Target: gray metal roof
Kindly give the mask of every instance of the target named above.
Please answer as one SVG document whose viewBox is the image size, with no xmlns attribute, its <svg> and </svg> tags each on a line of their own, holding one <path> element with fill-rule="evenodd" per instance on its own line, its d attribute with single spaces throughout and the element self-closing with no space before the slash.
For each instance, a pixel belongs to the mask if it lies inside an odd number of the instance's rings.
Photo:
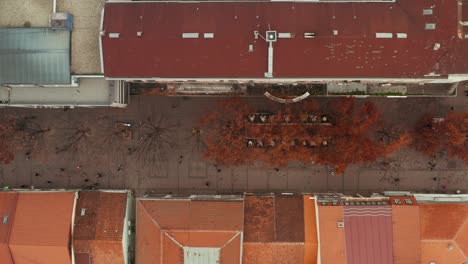
<svg viewBox="0 0 468 264">
<path fill-rule="evenodd" d="M 53 31 L 47 28 L 0 28 L 0 84 L 70 84 L 70 31 Z"/>
</svg>

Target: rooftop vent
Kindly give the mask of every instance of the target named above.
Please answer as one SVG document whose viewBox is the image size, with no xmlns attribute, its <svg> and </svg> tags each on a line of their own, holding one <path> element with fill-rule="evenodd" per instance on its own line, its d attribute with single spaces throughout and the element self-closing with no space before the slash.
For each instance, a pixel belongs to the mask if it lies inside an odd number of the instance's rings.
<svg viewBox="0 0 468 264">
<path fill-rule="evenodd" d="M 86 214 L 86 210 L 88 210 L 86 208 L 82 208 L 81 211 L 80 215 L 83 216 L 87 215 Z"/>
<path fill-rule="evenodd" d="M 453 250 L 453 245 L 452 244 L 448 244 L 447 248 L 449 249 L 447 250 Z"/>
<path fill-rule="evenodd" d="M 121 33 L 109 33 L 109 38 L 119 38 L 120 34 Z"/>
<path fill-rule="evenodd" d="M 426 23 L 425 26 L 425 30 L 435 30 L 436 28 L 436 24 L 434 23 Z"/>
<path fill-rule="evenodd" d="M 266 31 L 266 41 L 269 42 L 276 42 L 277 40 L 277 32 L 275 31 Z"/>
<path fill-rule="evenodd" d="M 214 33 L 204 33 L 204 38 L 207 39 L 213 39 L 214 37 Z"/>
<path fill-rule="evenodd" d="M 199 33 L 183 33 L 182 36 L 182 38 L 190 39 L 199 38 Z"/>
<path fill-rule="evenodd" d="M 304 33 L 304 38 L 315 38 L 315 33 L 311 32 L 308 32 Z"/>
<path fill-rule="evenodd" d="M 337 223 L 337 227 L 340 228 L 344 228 L 344 222 L 342 221 L 338 221 Z"/>
<path fill-rule="evenodd" d="M 6 215 L 3 217 L 3 224 L 7 224 L 8 223 L 9 217 L 10 216 Z"/>
<path fill-rule="evenodd" d="M 423 9 L 423 15 L 432 15 L 433 14 L 433 10 L 431 9 Z"/>
</svg>

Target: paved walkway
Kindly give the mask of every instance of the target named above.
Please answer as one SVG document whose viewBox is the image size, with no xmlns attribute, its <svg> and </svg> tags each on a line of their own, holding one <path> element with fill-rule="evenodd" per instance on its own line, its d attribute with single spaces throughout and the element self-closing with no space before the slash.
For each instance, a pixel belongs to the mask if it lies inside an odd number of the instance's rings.
<svg viewBox="0 0 468 264">
<path fill-rule="evenodd" d="M 36 115 L 37 121 L 47 126 L 55 127 L 46 146 L 51 150 L 48 155 L 43 155 L 27 159 L 23 151 L 17 153 L 17 159 L 11 164 L 2 166 L 0 170 L 0 182 L 11 187 L 30 186 L 49 188 L 78 188 L 92 185 L 98 182 L 97 188 L 123 188 L 136 189 L 139 194 L 152 191 L 160 193 L 220 193 L 255 192 L 309 192 L 322 191 L 357 192 L 366 193 L 386 190 L 443 191 L 445 187 L 450 193 L 458 189 L 468 192 L 468 168 L 459 161 L 437 158 L 435 169 L 429 170 L 429 159 L 409 150 L 402 151 L 394 158 L 394 162 L 389 169 L 383 170 L 381 164 L 353 166 L 346 170 L 345 174 L 340 176 L 333 175 L 323 166 L 292 164 L 287 169 L 271 170 L 258 166 L 250 166 L 230 168 L 219 168 L 203 159 L 199 147 L 200 142 L 191 135 L 192 128 L 197 126 L 198 119 L 208 110 L 212 108 L 220 98 L 212 97 L 178 97 L 134 96 L 127 109 L 98 108 L 94 109 L 73 109 L 66 112 L 59 109 L 1 109 L 2 112 L 18 115 Z M 93 129 L 111 130 L 114 122 L 131 122 L 135 129 L 135 137 L 141 135 L 139 124 L 146 122 L 148 117 L 164 116 L 173 129 L 169 136 L 175 144 L 169 148 L 161 161 L 151 164 L 142 163 L 142 157 L 132 153 L 131 144 L 118 154 L 119 146 L 96 140 L 89 146 L 89 151 L 78 157 L 66 153 L 56 154 L 52 149 L 64 139 L 60 132 L 64 127 L 85 123 Z M 451 106 L 456 110 L 468 110 L 465 99 L 460 98 L 430 98 L 392 99 L 377 98 L 372 99 L 382 110 L 383 118 L 406 125 L 411 124 L 423 113 L 430 109 L 441 115 L 449 111 Z M 250 104 L 260 110 L 278 106 L 264 98 L 257 97 L 247 99 Z M 321 102 L 335 99 L 325 98 L 317 98 Z"/>
</svg>

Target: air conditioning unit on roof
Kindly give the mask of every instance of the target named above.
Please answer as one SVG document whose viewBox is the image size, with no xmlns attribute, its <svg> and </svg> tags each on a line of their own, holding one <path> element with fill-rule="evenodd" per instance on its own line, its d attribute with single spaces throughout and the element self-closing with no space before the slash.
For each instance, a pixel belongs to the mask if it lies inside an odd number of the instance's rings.
<svg viewBox="0 0 468 264">
<path fill-rule="evenodd" d="M 53 30 L 66 30 L 71 31 L 73 26 L 73 17 L 71 14 L 67 13 L 52 13 L 51 18 L 50 16 L 49 27 Z"/>
</svg>

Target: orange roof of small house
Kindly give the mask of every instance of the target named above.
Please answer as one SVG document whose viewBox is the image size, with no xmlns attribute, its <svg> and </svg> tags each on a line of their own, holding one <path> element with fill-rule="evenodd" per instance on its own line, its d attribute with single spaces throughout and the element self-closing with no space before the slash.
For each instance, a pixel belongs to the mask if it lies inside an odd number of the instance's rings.
<svg viewBox="0 0 468 264">
<path fill-rule="evenodd" d="M 336 222 L 343 221 L 343 206 L 318 206 L 319 222 L 319 233 L 321 264 L 342 264 L 346 263 L 345 246 L 345 233 L 344 229 L 338 227 Z"/>
<path fill-rule="evenodd" d="M 419 203 L 421 223 L 421 263 L 428 263 L 433 260 L 438 264 L 463 264 L 468 262 L 468 203 Z"/>
<path fill-rule="evenodd" d="M 239 200 L 209 200 L 173 199 L 138 199 L 137 204 L 137 245 L 136 258 L 138 264 L 151 263 L 184 263 L 185 254 L 184 250 L 209 248 L 219 252 L 219 260 L 223 263 L 239 263 L 241 254 L 243 221 L 243 202 Z"/>
<path fill-rule="evenodd" d="M 295 195 L 261 196 L 253 196 L 249 195 L 244 198 L 245 217 L 244 224 L 244 240 L 243 263 L 305 263 L 305 258 L 316 261 L 317 244 L 316 235 L 314 240 L 315 216 L 314 201 L 310 202 L 309 196 L 306 197 Z M 305 235 L 305 230 L 312 231 L 311 235 Z M 305 207 L 311 207 L 306 210 Z"/>
<path fill-rule="evenodd" d="M 75 198 L 75 193 L 71 192 L 47 192 L 41 193 L 37 192 L 19 193 L 14 219 L 11 230 L 9 242 L 9 247 L 15 264 L 16 263 L 35 263 L 62 264 L 71 263 L 70 248 L 69 248 L 71 228 L 71 223 Z"/>
<path fill-rule="evenodd" d="M 16 207 L 18 196 L 18 192 L 0 192 L 0 221 L 2 221 L 2 224 L 0 224 L 0 263 L 13 264 L 12 257 L 8 245 L 9 237 Z"/>
<path fill-rule="evenodd" d="M 80 191 L 77 202 L 75 213 L 75 217 L 73 235 L 73 242 L 75 258 L 79 259 L 80 263 L 124 263 L 124 257 L 122 243 L 127 200 L 127 192 L 122 192 Z"/>
<path fill-rule="evenodd" d="M 420 211 L 418 205 L 392 205 L 393 246 L 394 264 L 409 264 L 420 263 L 421 257 L 420 215 Z"/>
</svg>

